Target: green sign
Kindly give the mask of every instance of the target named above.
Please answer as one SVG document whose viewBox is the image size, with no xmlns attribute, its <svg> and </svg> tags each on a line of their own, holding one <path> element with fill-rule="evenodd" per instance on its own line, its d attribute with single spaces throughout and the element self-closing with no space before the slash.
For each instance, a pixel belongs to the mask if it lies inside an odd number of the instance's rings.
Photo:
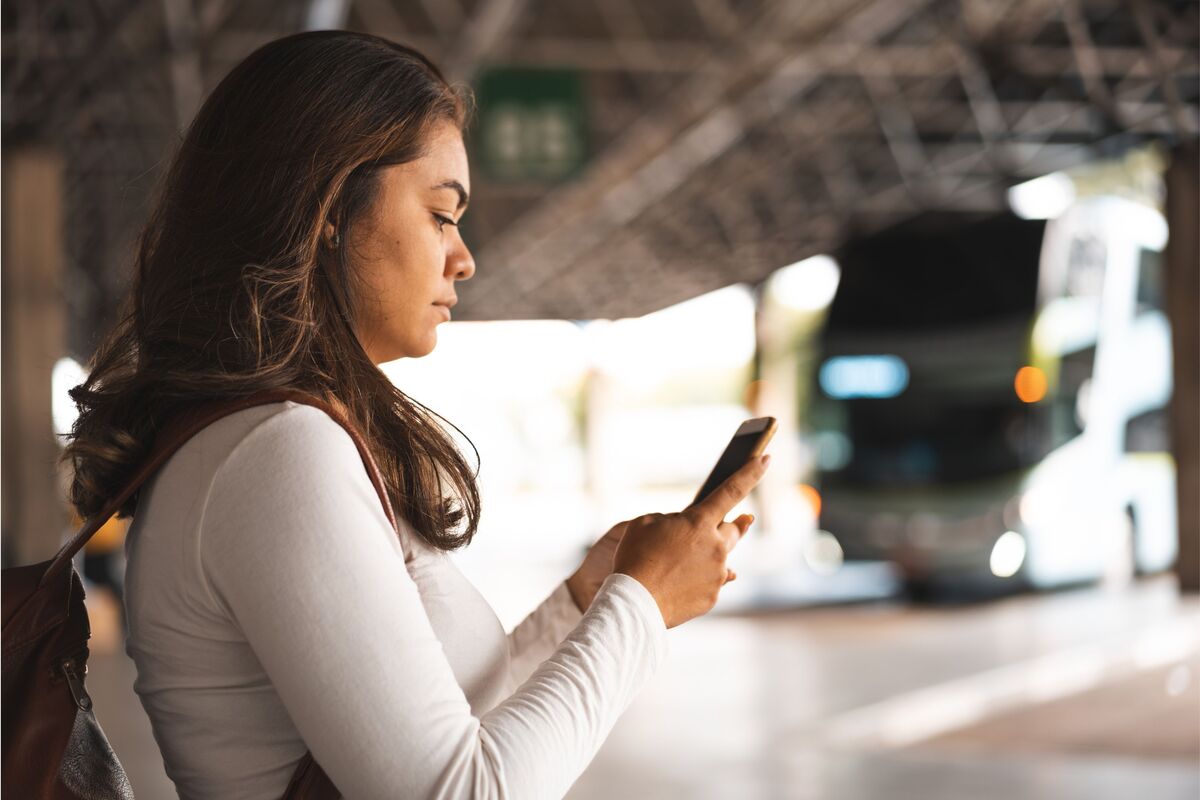
<svg viewBox="0 0 1200 800">
<path fill-rule="evenodd" d="M 565 70 L 493 69 L 483 74 L 476 90 L 478 118 L 475 142 L 477 161 L 489 178 L 501 181 L 561 181 L 577 173 L 586 161 L 587 128 L 581 76 L 578 72 Z"/>
</svg>

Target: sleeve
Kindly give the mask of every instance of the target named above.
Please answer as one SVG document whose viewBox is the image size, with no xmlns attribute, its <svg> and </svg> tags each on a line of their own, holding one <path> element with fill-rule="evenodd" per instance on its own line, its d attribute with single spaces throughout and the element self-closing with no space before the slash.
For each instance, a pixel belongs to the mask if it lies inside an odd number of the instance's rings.
<svg viewBox="0 0 1200 800">
<path fill-rule="evenodd" d="M 653 597 L 637 580 L 625 575 L 611 575 L 588 610 L 553 653 L 515 693 L 480 718 L 474 716 L 428 620 L 400 548 L 348 433 L 320 411 L 307 406 L 293 406 L 259 424 L 230 454 L 213 481 L 202 527 L 201 558 L 212 596 L 237 623 L 315 759 L 345 796 L 356 798 L 561 798 L 585 768 L 618 718 L 665 654 L 665 625 Z"/>
<path fill-rule="evenodd" d="M 538 665 L 552 654 L 569 633 L 578 625 L 583 616 L 571 596 L 565 580 L 531 613 L 508 636 L 508 646 L 510 658 L 510 674 L 514 685 L 518 685 L 526 680 Z"/>
</svg>

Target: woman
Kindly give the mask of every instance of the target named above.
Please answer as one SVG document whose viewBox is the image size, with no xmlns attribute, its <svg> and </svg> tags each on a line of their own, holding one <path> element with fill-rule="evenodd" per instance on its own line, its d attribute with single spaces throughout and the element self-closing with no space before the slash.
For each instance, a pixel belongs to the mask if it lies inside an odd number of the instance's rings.
<svg viewBox="0 0 1200 800">
<path fill-rule="evenodd" d="M 425 356 L 475 266 L 458 230 L 471 188 L 462 137 L 466 102 L 421 54 L 374 36 L 319 31 L 280 39 L 251 54 L 216 87 L 186 134 L 140 241 L 130 310 L 97 354 L 88 381 L 71 393 L 82 410 L 66 455 L 75 468 L 71 498 L 82 516 L 92 515 L 126 478 L 168 419 L 198 403 L 286 386 L 324 398 L 348 416 L 368 441 L 403 523 L 393 531 L 347 431 L 318 409 L 290 401 L 250 408 L 218 420 L 191 439 L 122 511 L 135 516 L 127 543 L 128 651 L 138 667 L 135 688 L 150 717 L 169 775 L 183 798 L 279 798 L 307 748 L 345 797 L 558 797 L 565 793 L 664 654 L 664 630 L 710 610 L 728 574 L 724 558 L 753 519 L 721 520 L 760 480 L 766 463 L 752 461 L 703 504 L 678 514 L 649 515 L 618 524 L 593 548 L 579 569 L 509 635 L 446 554 L 472 540 L 480 510 L 474 474 L 430 412 L 392 385 L 376 365 L 393 359 Z"/>
</svg>

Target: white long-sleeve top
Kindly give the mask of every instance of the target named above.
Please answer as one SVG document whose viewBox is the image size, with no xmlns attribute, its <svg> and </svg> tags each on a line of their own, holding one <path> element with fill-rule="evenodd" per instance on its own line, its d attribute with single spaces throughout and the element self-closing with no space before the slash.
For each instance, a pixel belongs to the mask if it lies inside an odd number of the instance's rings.
<svg viewBox="0 0 1200 800">
<path fill-rule="evenodd" d="M 509 636 L 485 600 L 443 552 L 429 546 L 401 521 L 400 536 L 392 530 L 351 438 L 336 422 L 314 407 L 285 402 L 243 410 L 211 424 L 183 446 L 144 487 L 126 545 L 127 651 L 137 666 L 135 689 L 150 718 L 166 769 L 182 798 L 278 800 L 307 748 L 346 798 L 561 798 L 586 767 L 615 722 L 665 654 L 665 625 L 655 600 L 639 582 L 623 574 L 609 575 L 588 611 L 580 615 L 563 583 Z"/>
</svg>

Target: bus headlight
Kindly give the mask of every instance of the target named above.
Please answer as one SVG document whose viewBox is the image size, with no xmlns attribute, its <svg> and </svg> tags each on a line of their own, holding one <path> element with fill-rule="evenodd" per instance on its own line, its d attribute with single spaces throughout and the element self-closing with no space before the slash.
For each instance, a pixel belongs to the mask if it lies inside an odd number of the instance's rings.
<svg viewBox="0 0 1200 800">
<path fill-rule="evenodd" d="M 1010 530 L 1000 536 L 993 546 L 990 558 L 990 567 L 993 574 L 998 577 L 1003 578 L 1011 577 L 1017 573 L 1025 560 L 1027 549 L 1025 538 L 1018 532 Z"/>
<path fill-rule="evenodd" d="M 808 539 L 804 548 L 804 557 L 810 568 L 816 573 L 824 575 L 832 574 L 838 571 L 842 565 L 844 558 L 843 549 L 834 535 L 825 530 L 815 530 Z"/>
</svg>

